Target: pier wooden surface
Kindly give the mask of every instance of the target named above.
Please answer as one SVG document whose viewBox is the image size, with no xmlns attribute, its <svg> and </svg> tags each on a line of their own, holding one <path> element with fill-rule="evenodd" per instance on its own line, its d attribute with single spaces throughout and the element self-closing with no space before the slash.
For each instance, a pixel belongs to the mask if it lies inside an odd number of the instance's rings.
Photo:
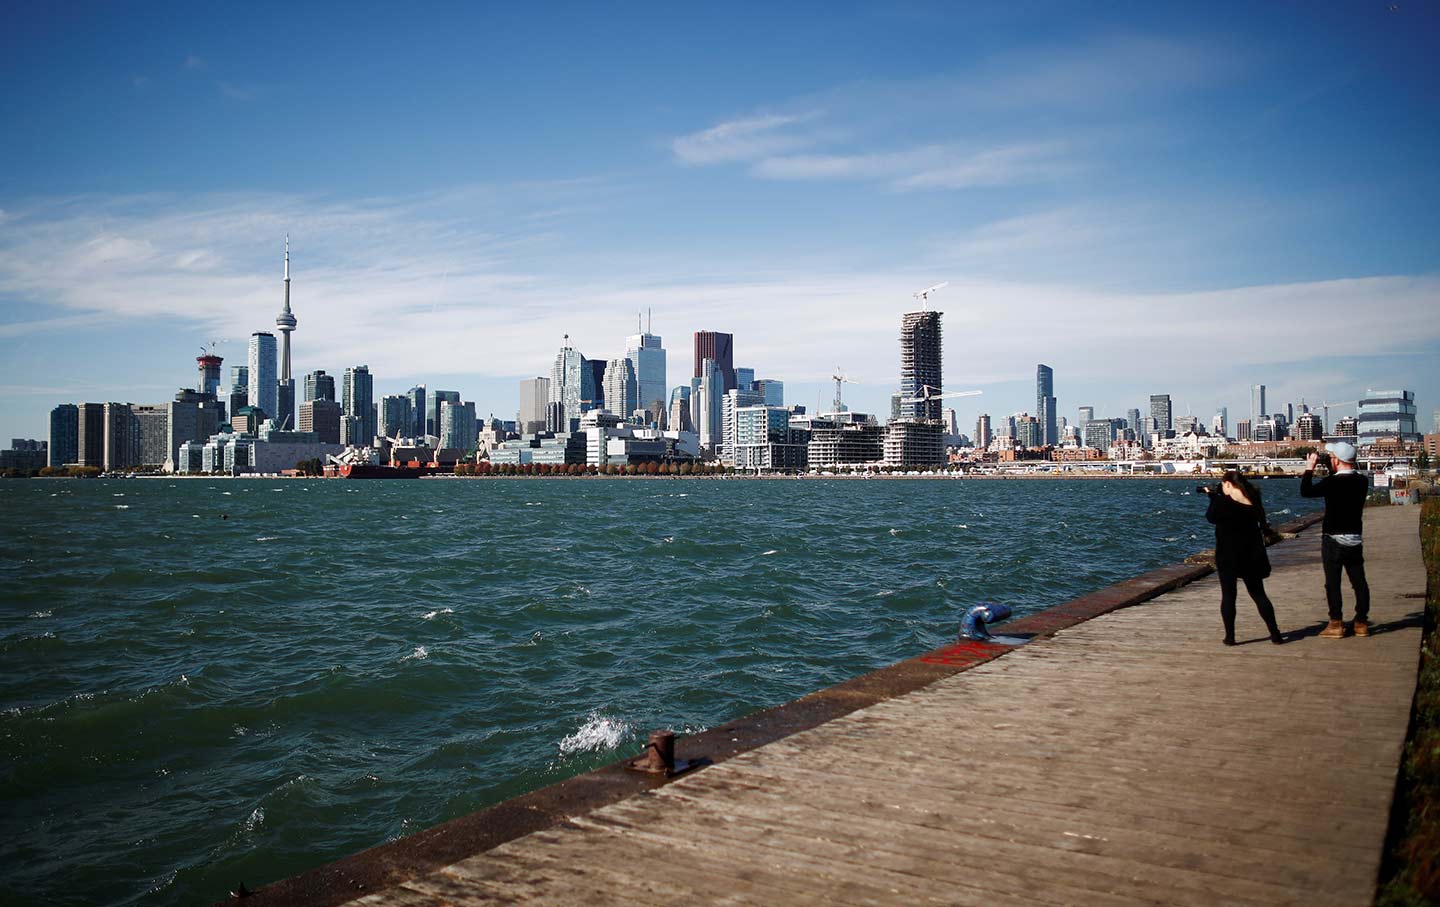
<svg viewBox="0 0 1440 907">
<path fill-rule="evenodd" d="M 1236 648 L 1220 646 L 1219 589 L 1213 576 L 1139 605 L 1090 620 L 986 664 L 695 772 L 668 785 L 591 812 L 353 902 L 362 905 L 595 904 L 679 903 L 702 904 L 1222 905 L 1369 905 L 1372 901 L 1415 681 L 1425 578 L 1419 550 L 1416 508 L 1378 508 L 1366 512 L 1366 556 L 1372 595 L 1372 638 L 1318 639 L 1325 614 L 1318 527 L 1272 549 L 1275 572 L 1267 584 L 1290 643 L 1272 646 L 1242 588 Z"/>
</svg>

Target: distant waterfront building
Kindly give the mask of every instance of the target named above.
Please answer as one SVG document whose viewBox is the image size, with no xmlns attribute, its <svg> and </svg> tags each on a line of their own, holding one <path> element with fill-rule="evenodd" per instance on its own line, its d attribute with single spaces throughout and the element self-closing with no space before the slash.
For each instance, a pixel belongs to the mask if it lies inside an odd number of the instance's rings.
<svg viewBox="0 0 1440 907">
<path fill-rule="evenodd" d="M 218 400 L 220 395 L 222 357 L 207 353 L 197 357 L 198 379 L 196 390 L 203 394 L 207 393 L 213 396 Z"/>
<path fill-rule="evenodd" d="M 1079 418 L 1078 423 L 1082 430 L 1084 426 L 1095 418 L 1093 406 L 1080 406 L 1078 409 Z"/>
<path fill-rule="evenodd" d="M 887 464 L 906 467 L 939 465 L 946 462 L 942 401 L 938 398 L 943 388 L 941 312 L 925 310 L 903 314 L 900 335 L 900 397 L 899 418 L 888 424 L 884 444 L 884 457 Z"/>
<path fill-rule="evenodd" d="M 657 420 L 666 407 L 667 373 L 666 352 L 663 347 L 661 336 L 651 334 L 648 329 L 626 338 L 626 357 L 630 362 L 636 384 L 635 398 L 637 403 L 632 409 L 644 408 L 653 414 L 647 421 Z M 619 412 L 609 400 L 608 387 L 605 392 L 607 408 L 614 412 Z M 607 373 L 616 366 L 612 362 L 607 365 Z M 627 418 L 630 413 L 623 413 Z"/>
<path fill-rule="evenodd" d="M 733 334 L 708 331 L 697 331 L 694 335 L 694 377 L 699 378 L 703 376 L 703 362 L 708 359 L 715 362 L 722 379 L 722 384 L 717 393 L 717 399 L 727 391 L 737 387 L 737 379 L 734 366 L 733 353 Z"/>
<path fill-rule="evenodd" d="M 79 408 L 74 404 L 60 404 L 53 408 L 50 414 L 47 456 L 47 465 L 53 467 L 61 467 L 77 463 L 79 459 Z"/>
<path fill-rule="evenodd" d="M 735 409 L 734 464 L 737 469 L 764 471 L 773 470 L 804 470 L 808 463 L 808 449 L 811 433 L 808 429 L 791 426 L 789 409 L 760 404 L 740 407 Z M 727 398 L 742 392 L 736 391 L 727 394 Z"/>
<path fill-rule="evenodd" d="M 944 412 L 945 430 L 947 436 L 952 437 L 960 435 L 958 424 L 958 412 L 953 408 L 946 408 Z"/>
<path fill-rule="evenodd" d="M 1019 445 L 1026 448 L 1039 448 L 1045 446 L 1043 426 L 1037 418 L 1028 414 L 1022 414 L 1016 421 L 1016 432 L 1015 437 Z"/>
<path fill-rule="evenodd" d="M 603 408 L 618 416 L 624 421 L 628 421 L 641 405 L 635 370 L 635 361 L 627 357 L 618 357 L 607 361 L 604 379 L 603 397 L 605 404 Z"/>
<path fill-rule="evenodd" d="M 104 441 L 103 467 L 107 472 L 132 468 L 138 465 L 139 453 L 139 424 L 129 404 L 111 402 L 103 405 L 104 421 L 103 435 Z"/>
<path fill-rule="evenodd" d="M 701 374 L 691 395 L 692 415 L 699 438 L 702 452 L 714 453 L 721 442 L 723 413 L 724 376 L 718 363 L 710 358 L 701 362 Z"/>
<path fill-rule="evenodd" d="M 810 419 L 810 439 L 807 446 L 807 462 L 810 469 L 832 469 L 836 467 L 879 463 L 884 457 L 885 430 L 873 417 L 860 413 L 848 411 L 839 413 L 832 413 Z"/>
<path fill-rule="evenodd" d="M 604 394 L 607 360 L 595 359 L 585 359 L 585 366 L 591 372 L 590 387 L 594 389 L 592 396 L 581 401 L 582 409 L 586 411 L 605 408 L 606 402 Z"/>
<path fill-rule="evenodd" d="M 436 389 L 430 392 L 427 402 L 427 412 L 425 422 L 425 428 L 423 434 L 438 437 L 441 430 L 439 409 L 442 403 L 447 402 L 460 403 L 460 395 L 459 391 L 453 391 Z"/>
<path fill-rule="evenodd" d="M 1174 430 L 1176 435 L 1184 434 L 1188 432 L 1192 433 L 1196 432 L 1199 424 L 1198 417 L 1191 415 L 1185 415 L 1174 418 Z"/>
<path fill-rule="evenodd" d="M 1356 420 L 1358 443 L 1363 446 L 1373 444 L 1382 440 L 1393 439 L 1402 442 L 1419 442 L 1421 437 L 1417 427 L 1417 414 L 1414 391 L 1404 390 L 1378 390 L 1367 389 L 1365 397 L 1359 401 Z"/>
<path fill-rule="evenodd" d="M 1171 431 L 1175 427 L 1172 416 L 1172 406 L 1170 394 L 1150 395 L 1150 416 L 1155 422 L 1157 434 Z"/>
<path fill-rule="evenodd" d="M 247 397 L 249 406 L 262 410 L 267 417 L 275 417 L 279 411 L 279 394 L 276 341 L 274 335 L 268 332 L 256 332 L 250 337 L 249 350 L 248 375 L 249 383 Z"/>
<path fill-rule="evenodd" d="M 1267 415 L 1266 402 L 1266 386 L 1262 384 L 1256 384 L 1251 387 L 1250 420 L 1251 426 L 1255 426 Z"/>
<path fill-rule="evenodd" d="M 104 464 L 105 429 L 104 404 L 94 403 L 82 403 L 77 405 L 77 465 L 103 468 Z"/>
<path fill-rule="evenodd" d="M 889 421 L 897 421 L 902 417 L 904 396 L 899 390 L 891 394 L 890 403 L 890 410 Z"/>
<path fill-rule="evenodd" d="M 425 384 L 413 386 L 405 393 L 410 402 L 412 417 L 412 424 L 407 433 L 414 439 L 423 438 L 427 433 L 426 427 L 427 409 L 427 389 Z"/>
<path fill-rule="evenodd" d="M 722 419 L 718 453 L 721 460 L 728 465 L 736 465 L 738 426 L 739 411 L 744 408 L 764 405 L 763 397 L 752 390 L 736 389 L 725 392 L 722 402 Z"/>
<path fill-rule="evenodd" d="M 1212 433 L 1221 437 L 1227 437 L 1229 432 L 1228 415 L 1228 408 L 1221 406 L 1213 418 L 1211 423 Z"/>
<path fill-rule="evenodd" d="M 757 379 L 754 383 L 754 389 L 764 396 L 767 406 L 784 406 L 784 386 L 783 381 L 772 379 Z"/>
<path fill-rule="evenodd" d="M 672 431 L 696 432 L 690 408 L 690 387 L 682 385 L 673 388 L 671 392 L 668 416 L 668 429 Z"/>
<path fill-rule="evenodd" d="M 1247 419 L 1242 419 L 1237 422 L 1235 426 L 1235 440 L 1240 441 L 1249 441 L 1253 440 L 1253 425 L 1251 421 Z"/>
<path fill-rule="evenodd" d="M 561 403 L 563 428 L 568 432 L 571 426 L 578 426 L 580 416 L 591 408 L 602 391 L 594 386 L 594 370 L 588 366 L 586 359 L 579 351 L 569 346 L 567 335 L 565 344 L 557 354 L 551 372 L 549 386 L 549 404 Z"/>
<path fill-rule="evenodd" d="M 318 369 L 306 375 L 304 379 L 303 401 L 337 401 L 335 380 L 334 376 L 329 375 L 322 369 Z"/>
<path fill-rule="evenodd" d="M 1040 446 L 1058 444 L 1059 437 L 1056 402 L 1054 394 L 1053 369 L 1045 364 L 1038 364 L 1036 384 L 1036 415 L 1041 427 L 1042 438 Z"/>
<path fill-rule="evenodd" d="M 1083 445 L 1103 452 L 1108 451 L 1114 439 L 1114 425 L 1110 419 L 1092 419 L 1085 423 L 1083 429 Z"/>
<path fill-rule="evenodd" d="M 1346 438 L 1358 438 L 1358 421 L 1356 417 L 1343 417 L 1336 420 L 1332 436 Z"/>
<path fill-rule="evenodd" d="M 991 417 L 987 414 L 982 413 L 977 418 L 975 429 L 974 445 L 979 450 L 984 450 L 988 448 L 993 440 L 991 426 Z"/>
<path fill-rule="evenodd" d="M 320 443 L 341 444 L 341 425 L 342 411 L 341 404 L 333 400 L 319 399 L 301 403 L 299 419 L 299 431 L 313 433 Z"/>
<path fill-rule="evenodd" d="M 358 447 L 369 446 L 373 441 L 373 435 L 368 441 L 363 433 L 363 424 L 361 419 L 356 416 L 348 414 L 342 414 L 340 418 L 340 443 L 347 447 Z"/>
<path fill-rule="evenodd" d="M 353 446 L 370 446 L 377 434 L 377 424 L 373 393 L 373 378 L 366 364 L 347 368 L 344 375 L 342 390 L 342 412 L 355 420 L 354 433 L 343 442 Z"/>
<path fill-rule="evenodd" d="M 517 417 L 517 430 L 523 434 L 533 434 L 546 430 L 546 405 L 549 400 L 549 378 L 542 377 L 522 380 L 519 384 L 519 409 Z"/>
<path fill-rule="evenodd" d="M 166 405 L 166 431 L 164 467 L 169 473 L 182 471 L 179 455 L 181 446 L 190 442 L 200 445 L 219 431 L 224 418 L 222 407 L 211 395 L 187 389 L 183 389 L 176 394 L 175 399 Z"/>
<path fill-rule="evenodd" d="M 406 395 L 386 395 L 381 398 L 378 409 L 378 435 L 387 438 L 405 437 L 410 434 L 414 424 L 414 420 L 410 397 Z"/>
<path fill-rule="evenodd" d="M 1144 430 L 1144 426 L 1141 421 L 1141 411 L 1137 408 L 1132 408 L 1127 410 L 1126 421 L 1127 427 L 1135 433 L 1138 438 Z"/>
<path fill-rule="evenodd" d="M 440 447 L 468 451 L 476 447 L 478 438 L 478 428 L 474 403 L 444 401 L 441 406 L 440 415 L 441 422 Z"/>
<path fill-rule="evenodd" d="M 226 419 L 233 419 L 235 414 L 241 409 L 249 405 L 248 391 L 249 377 L 249 366 L 236 365 L 231 367 L 231 375 L 229 393 L 221 400 L 225 405 Z"/>
<path fill-rule="evenodd" d="M 736 389 L 748 392 L 754 390 L 755 372 L 753 368 L 737 366 L 735 370 L 736 376 Z"/>
<path fill-rule="evenodd" d="M 1296 419 L 1294 435 L 1298 441 L 1322 441 L 1324 434 L 1324 424 L 1320 416 L 1312 412 L 1307 412 L 1302 414 Z"/>
<path fill-rule="evenodd" d="M 1432 414 L 1433 424 L 1433 434 L 1440 434 L 1440 409 L 1435 409 Z"/>
</svg>

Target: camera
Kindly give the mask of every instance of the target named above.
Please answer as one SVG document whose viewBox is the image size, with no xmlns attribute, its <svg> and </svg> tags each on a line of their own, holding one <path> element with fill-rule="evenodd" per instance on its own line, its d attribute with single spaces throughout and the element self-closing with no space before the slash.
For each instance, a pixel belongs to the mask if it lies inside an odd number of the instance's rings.
<svg viewBox="0 0 1440 907">
<path fill-rule="evenodd" d="M 1208 495 L 1214 494 L 1216 490 L 1214 486 L 1202 485 L 1195 488 L 1195 493 L 1199 494 Z"/>
</svg>

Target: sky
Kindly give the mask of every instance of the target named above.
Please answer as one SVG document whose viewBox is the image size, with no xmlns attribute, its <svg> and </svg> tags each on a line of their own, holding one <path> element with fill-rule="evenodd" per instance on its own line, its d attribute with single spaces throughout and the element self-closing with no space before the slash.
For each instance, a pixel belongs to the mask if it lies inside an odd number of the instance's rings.
<svg viewBox="0 0 1440 907">
<path fill-rule="evenodd" d="M 1370 387 L 1414 390 L 1425 432 L 1440 404 L 1440 53 L 1440 4 L 1412 2 L 1205 3 L 347 4 L 20 3 L 0 6 L 0 440 L 48 437 L 48 411 L 59 402 L 162 402 L 195 381 L 194 357 L 212 342 L 228 366 L 245 362 L 248 335 L 273 328 L 282 300 L 282 246 L 291 237 L 294 372 L 369 365 L 380 396 L 420 384 L 458 391 L 483 414 L 514 418 L 520 379 L 546 374 L 565 336 L 590 359 L 618 357 L 643 311 L 668 350 L 671 385 L 689 380 L 693 331 L 733 332 L 736 364 L 785 382 L 787 403 L 829 403 L 839 368 L 850 408 L 885 414 L 899 378 L 898 326 L 918 290 L 948 281 L 929 301 L 943 313 L 946 389 L 984 392 L 952 401 L 967 433 L 977 413 L 1035 412 L 1035 364 L 1053 367 L 1059 413 L 1074 421 L 1082 404 L 1114 417 L 1168 392 L 1177 414 L 1249 416 L 1249 386 L 1264 383 L 1272 404 L 1357 401 Z"/>
</svg>

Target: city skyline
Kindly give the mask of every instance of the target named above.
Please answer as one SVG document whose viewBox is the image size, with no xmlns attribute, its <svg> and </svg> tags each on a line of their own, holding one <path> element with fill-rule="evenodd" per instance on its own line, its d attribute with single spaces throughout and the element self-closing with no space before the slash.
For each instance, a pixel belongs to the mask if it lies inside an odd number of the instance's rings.
<svg viewBox="0 0 1440 907">
<path fill-rule="evenodd" d="M 420 384 L 457 389 L 480 413 L 513 419 L 519 380 L 546 374 L 563 335 L 590 359 L 621 357 L 637 313 L 653 309 L 653 330 L 668 339 L 667 389 L 690 375 L 686 341 L 702 329 L 734 335 L 736 362 L 785 383 L 787 402 L 813 407 L 834 393 L 827 376 L 842 367 L 852 408 L 884 415 L 895 386 L 894 325 L 917 289 L 950 280 L 934 301 L 951 319 L 944 368 L 950 388 L 980 388 L 985 396 L 955 404 L 960 421 L 1035 408 L 1037 362 L 1053 367 L 1059 415 L 1086 404 L 1111 417 L 1168 393 L 1178 415 L 1247 414 L 1253 384 L 1281 403 L 1355 400 L 1369 388 L 1413 388 L 1423 412 L 1440 403 L 1440 290 L 1431 247 L 1440 209 L 1424 163 L 1435 157 L 1436 10 L 1363 5 L 1301 10 L 1234 7 L 1243 17 L 1126 3 L 1081 16 L 1061 5 L 1005 12 L 920 4 L 901 12 L 861 5 L 831 16 L 803 6 L 737 19 L 703 11 L 664 24 L 641 8 L 612 16 L 578 7 L 558 39 L 549 23 L 519 11 L 483 25 L 476 11 L 454 11 L 441 28 L 409 18 L 361 17 L 353 45 L 311 44 L 327 15 L 321 7 L 297 11 L 292 29 L 277 37 L 258 14 L 211 17 L 178 6 L 163 28 L 142 27 L 121 8 L 94 8 L 84 32 L 52 7 L 22 6 L 1 43 L 12 78 L 0 90 L 0 117 L 25 139 L 0 151 L 0 437 L 42 437 L 57 402 L 162 402 L 193 381 L 195 349 L 216 340 L 228 366 L 245 362 L 248 337 L 276 329 L 282 237 L 291 233 L 295 271 L 293 376 L 370 365 L 376 400 Z M 355 47 L 385 37 L 431 49 L 383 92 Z M 834 55 L 796 51 L 791 37 L 818 29 Z M 491 40 L 535 55 L 475 54 L 466 42 Z M 531 106 L 478 87 L 507 81 Z M 104 33 L 124 35 L 125 49 L 100 51 Z"/>
</svg>

